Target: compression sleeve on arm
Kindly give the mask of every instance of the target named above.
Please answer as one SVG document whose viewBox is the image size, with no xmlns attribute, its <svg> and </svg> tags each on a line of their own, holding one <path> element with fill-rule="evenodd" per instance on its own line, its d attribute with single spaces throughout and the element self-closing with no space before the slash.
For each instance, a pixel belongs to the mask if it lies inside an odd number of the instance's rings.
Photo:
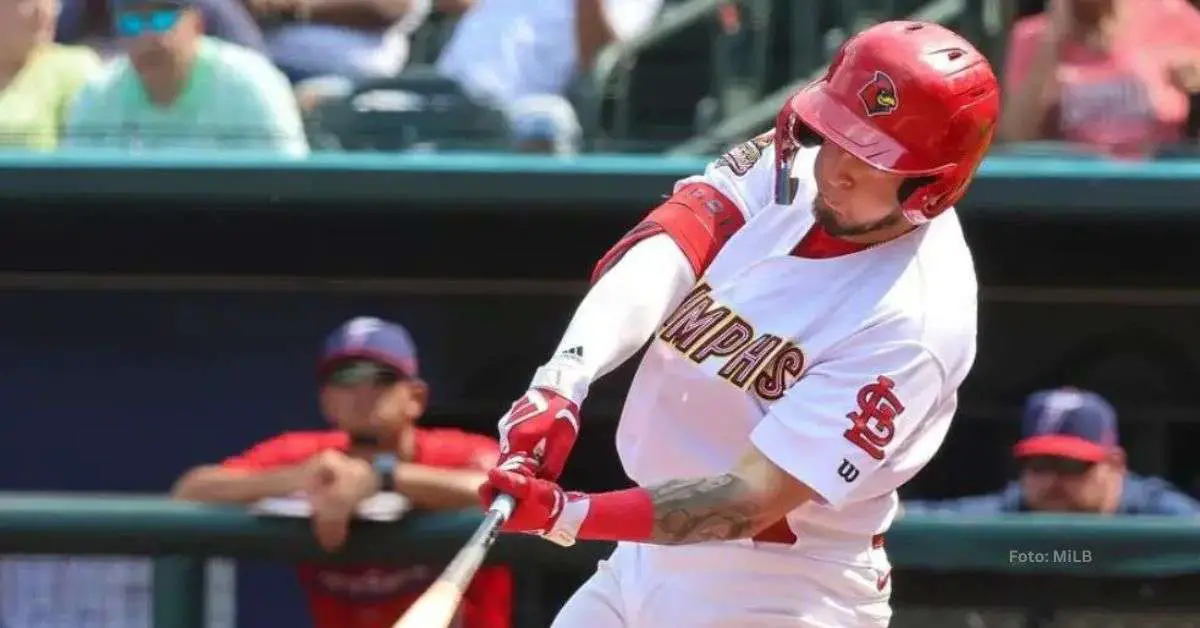
<svg viewBox="0 0 1200 628">
<path fill-rule="evenodd" d="M 631 357 L 643 346 L 671 310 L 686 296 L 696 279 L 691 263 L 669 234 L 659 233 L 638 242 L 624 252 L 620 259 L 605 270 L 579 305 L 552 359 L 535 373 L 531 386 L 549 388 L 581 404 L 592 381 L 611 371 Z"/>
</svg>

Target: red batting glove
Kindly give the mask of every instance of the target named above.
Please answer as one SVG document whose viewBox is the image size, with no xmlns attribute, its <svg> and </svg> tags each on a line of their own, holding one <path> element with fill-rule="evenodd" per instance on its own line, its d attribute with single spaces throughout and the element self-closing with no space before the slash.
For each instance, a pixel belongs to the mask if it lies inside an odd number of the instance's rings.
<svg viewBox="0 0 1200 628">
<path fill-rule="evenodd" d="M 501 528 L 504 532 L 517 532 L 543 535 L 550 531 L 561 515 L 568 499 L 566 491 L 552 481 L 531 477 L 520 472 L 511 472 L 496 468 L 489 471 L 487 481 L 480 487 L 479 492 L 485 509 L 491 504 L 497 494 L 502 493 L 513 497 L 515 501 L 514 510 Z"/>
<path fill-rule="evenodd" d="M 516 401 L 498 423 L 500 451 L 499 468 L 553 481 L 559 478 L 579 431 L 579 406 L 569 399 L 551 390 L 543 388 L 532 388 Z"/>
<path fill-rule="evenodd" d="M 567 492 L 555 483 L 516 472 L 505 471 L 497 468 L 490 471 L 487 480 L 479 490 L 485 508 L 489 507 L 496 494 L 503 493 L 515 498 L 514 511 L 502 527 L 503 531 L 536 534 L 563 546 L 573 545 L 576 538 L 593 540 L 642 542 L 652 537 L 655 515 L 655 506 L 649 492 L 639 487 L 598 494 Z"/>
</svg>

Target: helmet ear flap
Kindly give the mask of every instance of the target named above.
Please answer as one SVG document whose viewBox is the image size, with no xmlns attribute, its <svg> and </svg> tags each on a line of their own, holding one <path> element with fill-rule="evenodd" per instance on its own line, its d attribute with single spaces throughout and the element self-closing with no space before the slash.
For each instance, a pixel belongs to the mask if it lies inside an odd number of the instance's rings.
<svg viewBox="0 0 1200 628">
<path fill-rule="evenodd" d="M 932 176 L 922 176 L 920 177 L 910 177 L 905 179 L 901 184 L 898 190 L 898 200 L 899 204 L 904 205 L 914 193 L 916 193 L 919 189 L 932 184 L 938 180 L 938 177 Z"/>
<path fill-rule="evenodd" d="M 898 193 L 900 205 L 908 219 L 915 224 L 921 224 L 934 217 L 958 200 L 965 188 L 955 177 L 946 175 L 936 176 L 910 177 L 901 184 Z"/>
<path fill-rule="evenodd" d="M 822 145 L 825 140 L 809 126 L 801 122 L 797 122 L 794 128 L 795 138 L 798 144 L 805 148 L 810 148 Z"/>
</svg>

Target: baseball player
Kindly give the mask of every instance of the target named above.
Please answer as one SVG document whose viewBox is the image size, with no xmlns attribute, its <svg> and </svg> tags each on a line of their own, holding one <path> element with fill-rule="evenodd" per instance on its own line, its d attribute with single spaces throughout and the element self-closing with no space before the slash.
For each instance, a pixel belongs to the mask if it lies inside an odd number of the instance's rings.
<svg viewBox="0 0 1200 628">
<path fill-rule="evenodd" d="M 887 626 L 890 618 L 890 569 L 882 539 L 897 510 L 897 492 L 938 450 L 957 406 L 956 391 L 975 360 L 977 285 L 971 256 L 952 205 L 963 196 L 991 141 L 1000 95 L 993 71 L 981 53 L 957 34 L 931 23 L 889 22 L 871 27 L 845 42 L 823 77 L 797 92 L 783 108 L 772 131 L 734 148 L 699 175 L 681 180 L 669 197 L 605 255 L 555 354 L 499 423 L 501 459 L 480 491 L 485 502 L 504 492 L 518 501 L 505 531 L 536 533 L 567 546 L 577 539 L 617 541 L 616 550 L 559 612 L 554 628 L 645 628 L 671 625 L 706 628 Z M 617 432 L 618 455 L 635 488 L 595 494 L 567 493 L 556 483 L 579 429 L 579 409 L 592 382 L 636 353 L 651 341 L 631 386 Z"/>
<path fill-rule="evenodd" d="M 404 494 L 418 508 L 429 510 L 458 509 L 474 505 L 485 471 L 496 463 L 496 441 L 458 430 L 419 427 L 418 421 L 425 411 L 430 387 L 420 376 L 416 345 L 407 330 L 395 322 L 364 316 L 348 320 L 328 335 L 317 366 L 321 412 L 335 429 L 320 431 L 292 431 L 273 437 L 217 464 L 192 468 L 178 480 L 172 492 L 176 498 L 211 503 L 248 504 L 264 498 L 304 494 L 311 503 L 313 532 L 323 548 L 335 550 L 346 540 L 353 511 L 362 501 L 382 490 Z M 316 628 L 389 628 L 437 576 L 440 565 L 371 565 L 301 564 L 297 568 Z M 510 628 L 512 576 L 505 567 L 487 566 L 473 578 L 454 628 Z"/>
</svg>

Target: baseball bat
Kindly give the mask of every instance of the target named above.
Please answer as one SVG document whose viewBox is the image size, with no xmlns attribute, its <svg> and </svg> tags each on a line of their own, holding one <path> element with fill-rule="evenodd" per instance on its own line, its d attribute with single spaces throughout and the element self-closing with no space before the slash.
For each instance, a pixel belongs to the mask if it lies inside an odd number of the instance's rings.
<svg viewBox="0 0 1200 628">
<path fill-rule="evenodd" d="M 394 624 L 392 628 L 447 628 L 453 620 L 466 589 L 481 565 L 488 551 L 494 542 L 501 526 L 511 514 L 515 505 L 514 499 L 507 495 L 499 495 L 492 503 L 480 525 L 438 578 Z"/>
</svg>

